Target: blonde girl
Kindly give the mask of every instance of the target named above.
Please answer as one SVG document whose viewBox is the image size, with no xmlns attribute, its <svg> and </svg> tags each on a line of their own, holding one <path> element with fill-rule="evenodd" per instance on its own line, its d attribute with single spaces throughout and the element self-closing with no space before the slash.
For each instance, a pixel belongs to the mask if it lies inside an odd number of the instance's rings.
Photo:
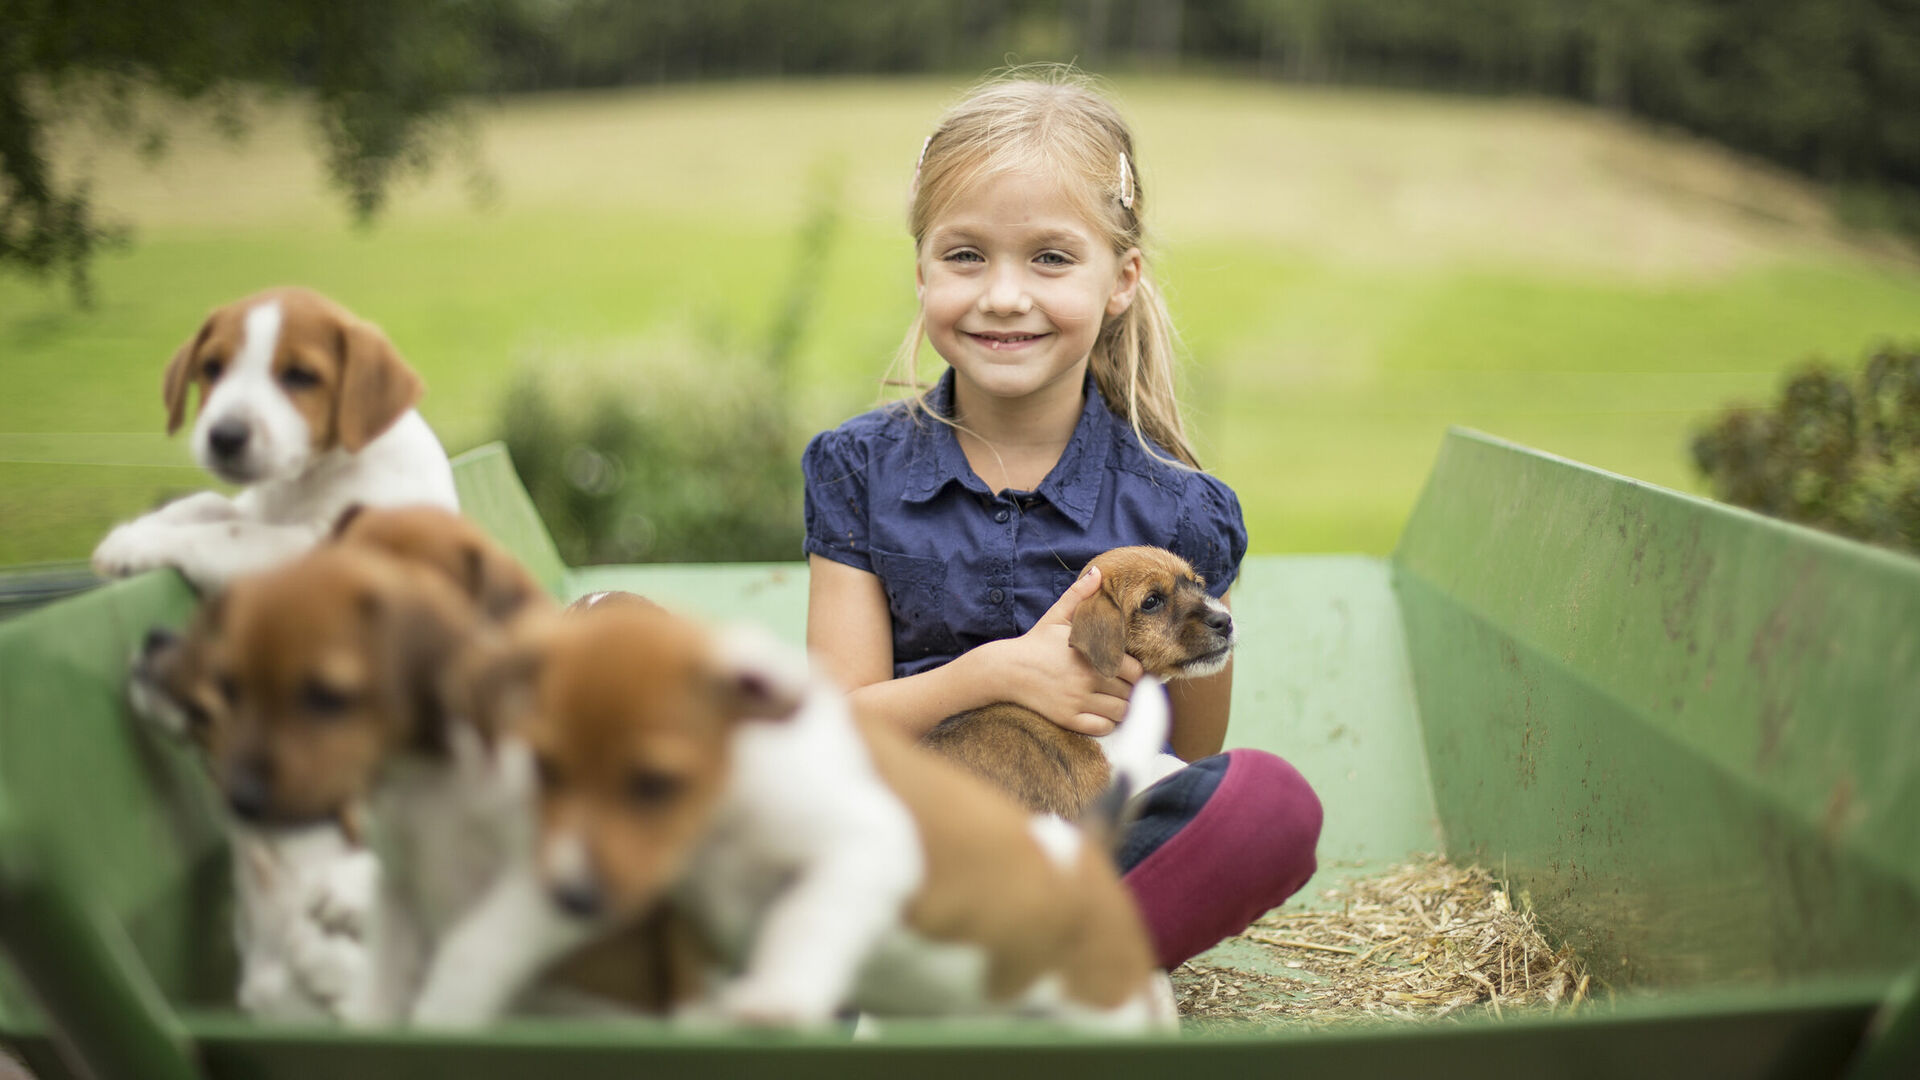
<svg viewBox="0 0 1920 1080">
<path fill-rule="evenodd" d="M 851 693 L 856 709 L 920 735 L 951 713 L 997 701 L 1021 702 L 1071 730 L 1101 735 L 1123 715 L 1138 662 L 1104 678 L 1066 644 L 1073 609 L 1098 589 L 1097 572 L 1075 578 L 1092 557 L 1114 546 L 1154 543 L 1184 556 L 1223 599 L 1236 577 L 1247 539 L 1237 499 L 1226 485 L 1201 470 L 1183 427 L 1175 393 L 1173 325 L 1141 249 L 1148 197 L 1129 128 L 1111 103 L 1068 72 L 1008 78 L 983 83 L 949 111 L 920 150 L 909 213 L 919 311 L 896 360 L 899 375 L 916 386 L 923 337 L 948 367 L 920 396 L 868 412 L 814 438 L 803 456 L 810 579 L 808 645 Z M 1171 751 L 1191 764 L 1148 791 L 1143 815 L 1125 836 L 1120 862 L 1167 968 L 1203 950 L 1298 890 L 1312 873 L 1322 811 L 1310 787 L 1286 761 L 1257 750 L 1221 751 L 1227 729 L 1232 665 L 1216 675 L 1174 683 Z"/>
</svg>

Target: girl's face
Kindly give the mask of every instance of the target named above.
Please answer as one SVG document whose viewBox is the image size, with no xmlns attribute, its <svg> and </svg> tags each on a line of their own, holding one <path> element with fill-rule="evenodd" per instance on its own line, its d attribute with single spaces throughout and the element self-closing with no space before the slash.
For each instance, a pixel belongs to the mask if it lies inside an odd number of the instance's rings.
<svg viewBox="0 0 1920 1080">
<path fill-rule="evenodd" d="M 1137 248 L 1117 255 L 1094 227 L 1080 218 L 1054 179 L 1023 172 L 1002 174 L 974 187 L 930 224 L 920 248 L 915 275 L 928 337 L 936 350 L 972 388 L 995 399 L 1019 400 L 1050 391 L 1077 393 L 1088 356 L 1105 319 L 1127 311 L 1143 266 Z"/>
</svg>

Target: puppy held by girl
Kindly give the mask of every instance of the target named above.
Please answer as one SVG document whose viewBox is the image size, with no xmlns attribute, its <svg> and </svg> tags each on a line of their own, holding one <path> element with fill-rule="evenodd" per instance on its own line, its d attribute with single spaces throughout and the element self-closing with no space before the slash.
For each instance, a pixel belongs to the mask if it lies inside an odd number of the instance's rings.
<svg viewBox="0 0 1920 1080">
<path fill-rule="evenodd" d="M 1045 69 L 991 80 L 969 93 L 942 118 L 920 149 L 908 213 L 918 308 L 888 382 L 925 388 L 816 436 L 803 455 L 810 582 L 807 641 L 821 665 L 847 688 L 857 715 L 920 737 L 949 715 L 1010 701 L 1069 731 L 1098 736 L 1113 730 L 1144 668 L 1132 655 L 1104 673 L 1069 645 L 1075 611 L 1103 587 L 1098 566 L 1075 578 L 1101 551 L 1135 544 L 1166 548 L 1188 563 L 1224 605 L 1248 543 L 1239 503 L 1228 486 L 1202 469 L 1186 433 L 1176 395 L 1175 331 L 1146 252 L 1152 188 L 1131 128 L 1112 103 L 1071 70 Z M 1313 872 L 1322 809 L 1311 787 L 1289 763 L 1259 750 L 1223 750 L 1234 678 L 1230 661 L 1215 673 L 1173 683 L 1171 751 L 1188 763 L 1148 790 L 1117 854 L 1163 967 L 1171 967 L 1233 933 L 1302 887 Z M 947 368 L 929 385 L 921 380 L 922 343 L 929 343 Z"/>
</svg>

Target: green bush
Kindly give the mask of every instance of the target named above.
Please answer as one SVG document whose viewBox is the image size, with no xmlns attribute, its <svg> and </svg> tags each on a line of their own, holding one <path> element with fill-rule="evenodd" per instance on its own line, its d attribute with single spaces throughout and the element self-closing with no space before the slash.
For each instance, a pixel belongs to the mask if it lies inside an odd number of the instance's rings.
<svg viewBox="0 0 1920 1080">
<path fill-rule="evenodd" d="M 1815 361 L 1789 376 L 1779 403 L 1771 409 L 1731 407 L 1693 438 L 1692 454 L 1715 497 L 1746 508 L 1897 549 L 1920 553 L 1920 350 L 1884 348 L 1872 354 L 1853 377 Z"/>
<path fill-rule="evenodd" d="M 658 338 L 584 356 L 563 352 L 532 356 L 516 376 L 502 410 L 501 428 L 515 465 L 565 559 L 571 564 L 690 561 L 774 561 L 800 558 L 802 533 L 798 445 L 780 379 L 773 377 L 764 361 L 710 342 Z"/>
</svg>

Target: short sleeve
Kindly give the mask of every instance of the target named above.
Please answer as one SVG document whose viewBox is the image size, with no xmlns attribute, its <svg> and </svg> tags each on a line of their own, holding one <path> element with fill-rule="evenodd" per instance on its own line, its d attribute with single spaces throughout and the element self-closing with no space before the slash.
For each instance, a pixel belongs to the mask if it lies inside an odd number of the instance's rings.
<svg viewBox="0 0 1920 1080">
<path fill-rule="evenodd" d="M 1196 474 L 1197 483 L 1191 485 L 1177 536 L 1175 551 L 1189 562 L 1206 581 L 1208 593 L 1216 597 L 1224 595 L 1236 579 L 1248 545 L 1248 537 L 1237 495 L 1225 484 L 1208 474 Z"/>
<path fill-rule="evenodd" d="M 805 552 L 872 573 L 873 568 L 868 545 L 868 501 L 865 447 L 843 427 L 815 435 L 803 452 Z"/>
</svg>

